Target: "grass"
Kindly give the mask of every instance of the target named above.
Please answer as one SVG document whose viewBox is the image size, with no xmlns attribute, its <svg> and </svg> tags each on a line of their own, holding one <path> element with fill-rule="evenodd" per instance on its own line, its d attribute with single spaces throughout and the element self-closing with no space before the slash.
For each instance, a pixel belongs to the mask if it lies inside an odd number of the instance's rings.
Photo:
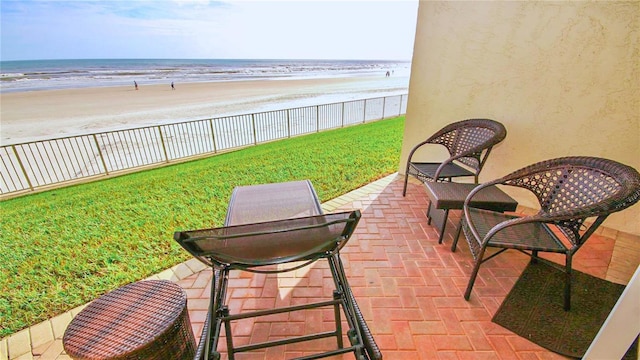
<svg viewBox="0 0 640 360">
<path fill-rule="evenodd" d="M 0 337 L 4 337 L 94 299 L 102 294 L 125 284 L 145 278 L 187 260 L 190 256 L 172 239 L 173 231 L 222 226 L 229 197 L 234 186 L 304 179 L 311 179 L 321 201 L 327 201 L 396 171 L 398 167 L 404 121 L 403 117 L 269 143 L 196 161 L 150 170 L 87 184 L 68 187 L 0 202 L 0 246 L 3 250 L 0 254 Z"/>
</svg>

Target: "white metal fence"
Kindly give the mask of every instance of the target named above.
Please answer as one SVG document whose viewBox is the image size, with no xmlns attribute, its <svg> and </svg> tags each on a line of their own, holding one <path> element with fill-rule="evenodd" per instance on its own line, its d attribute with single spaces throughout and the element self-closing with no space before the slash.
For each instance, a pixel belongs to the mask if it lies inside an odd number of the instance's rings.
<svg viewBox="0 0 640 360">
<path fill-rule="evenodd" d="M 384 119 L 406 113 L 407 94 L 391 96 L 249 114 L 207 119 L 68 137 L 10 145 L 0 146 L 0 195 L 15 195 L 87 178 L 112 175 L 123 171 L 156 164 L 169 163 L 201 154 L 212 154 L 280 139 Z"/>
</svg>

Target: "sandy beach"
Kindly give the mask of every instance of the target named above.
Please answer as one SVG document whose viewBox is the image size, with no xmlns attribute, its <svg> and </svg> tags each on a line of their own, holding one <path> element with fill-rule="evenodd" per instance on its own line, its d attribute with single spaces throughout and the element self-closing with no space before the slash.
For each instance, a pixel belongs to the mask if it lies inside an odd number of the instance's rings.
<svg viewBox="0 0 640 360">
<path fill-rule="evenodd" d="M 173 91 L 170 85 L 140 85 L 136 91 L 133 84 L 129 87 L 102 87 L 77 89 L 21 92 L 0 94 L 0 145 L 7 145 L 47 139 L 190 120 L 222 117 L 237 114 L 243 114 L 385 96 L 406 93 L 408 86 L 408 76 L 385 77 L 381 76 L 320 79 L 282 80 L 263 80 L 197 83 L 176 83 Z"/>
</svg>

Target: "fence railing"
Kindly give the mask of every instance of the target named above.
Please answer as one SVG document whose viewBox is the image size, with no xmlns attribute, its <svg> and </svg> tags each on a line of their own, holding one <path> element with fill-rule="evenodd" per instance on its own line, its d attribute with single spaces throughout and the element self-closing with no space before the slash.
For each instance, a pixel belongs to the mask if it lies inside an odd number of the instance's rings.
<svg viewBox="0 0 640 360">
<path fill-rule="evenodd" d="M 19 195 L 80 180 L 116 174 L 138 168 L 174 162 L 199 155 L 213 154 L 280 139 L 291 137 L 388 118 L 406 113 L 407 94 L 390 96 L 232 116 L 105 132 L 9 145 L 0 146 L 0 197 Z"/>
</svg>

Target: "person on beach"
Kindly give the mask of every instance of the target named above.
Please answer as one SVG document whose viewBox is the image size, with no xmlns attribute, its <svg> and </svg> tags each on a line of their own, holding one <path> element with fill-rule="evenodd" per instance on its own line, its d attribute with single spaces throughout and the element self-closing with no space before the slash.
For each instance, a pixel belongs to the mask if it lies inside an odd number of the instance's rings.
<svg viewBox="0 0 640 360">
<path fill-rule="evenodd" d="M 135 90 L 138 90 L 138 85 L 136 81 L 134 81 Z"/>
<path fill-rule="evenodd" d="M 171 82 L 171 86 L 172 90 L 175 90 L 174 83 L 175 82 Z"/>
</svg>

